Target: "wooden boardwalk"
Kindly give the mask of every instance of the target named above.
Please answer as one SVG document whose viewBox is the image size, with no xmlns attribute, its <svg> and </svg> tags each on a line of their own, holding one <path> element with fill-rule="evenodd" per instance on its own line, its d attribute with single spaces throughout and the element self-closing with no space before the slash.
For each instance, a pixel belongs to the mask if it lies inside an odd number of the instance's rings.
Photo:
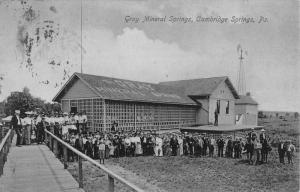
<svg viewBox="0 0 300 192">
<path fill-rule="evenodd" d="M 43 145 L 31 145 L 19 147 L 12 146 L 8 155 L 6 163 L 4 167 L 4 172 L 0 179 L 0 192 L 84 192 L 84 190 L 79 188 L 78 184 L 68 171 L 63 168 L 63 164 L 57 159 L 47 146 Z"/>
</svg>

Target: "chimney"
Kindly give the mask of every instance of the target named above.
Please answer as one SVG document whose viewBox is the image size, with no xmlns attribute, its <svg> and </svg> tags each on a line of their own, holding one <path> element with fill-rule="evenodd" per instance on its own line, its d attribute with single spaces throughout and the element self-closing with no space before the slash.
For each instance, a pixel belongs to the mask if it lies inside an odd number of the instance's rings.
<svg viewBox="0 0 300 192">
<path fill-rule="evenodd" d="M 250 92 L 248 92 L 247 91 L 246 96 L 251 96 Z"/>
</svg>

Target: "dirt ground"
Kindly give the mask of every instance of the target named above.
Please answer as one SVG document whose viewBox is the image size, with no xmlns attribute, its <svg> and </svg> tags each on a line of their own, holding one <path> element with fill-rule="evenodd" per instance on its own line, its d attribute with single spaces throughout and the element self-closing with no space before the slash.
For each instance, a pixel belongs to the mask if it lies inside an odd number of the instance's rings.
<svg viewBox="0 0 300 192">
<path fill-rule="evenodd" d="M 112 170 L 140 187 L 146 191 L 168 191 L 172 192 L 187 191 L 205 191 L 209 192 L 214 191 L 272 191 L 293 192 L 299 191 L 299 152 L 297 152 L 294 158 L 294 164 L 280 164 L 278 158 L 277 150 L 275 145 L 269 156 L 269 163 L 260 165 L 248 165 L 244 159 L 236 159 L 201 157 L 196 158 L 190 157 L 135 157 L 113 158 L 106 161 L 106 166 Z M 282 120 L 270 121 L 264 120 L 259 123 L 264 123 L 267 134 L 271 135 L 271 139 L 275 141 L 278 136 L 291 139 L 295 142 L 299 142 L 299 121 L 282 122 Z M 83 162 L 84 174 L 84 189 L 88 192 L 107 191 L 107 176 L 100 170 L 94 167 L 87 162 Z M 76 163 L 70 163 L 69 170 L 76 179 L 77 175 Z M 116 191 L 130 191 L 118 182 L 116 186 Z"/>
</svg>

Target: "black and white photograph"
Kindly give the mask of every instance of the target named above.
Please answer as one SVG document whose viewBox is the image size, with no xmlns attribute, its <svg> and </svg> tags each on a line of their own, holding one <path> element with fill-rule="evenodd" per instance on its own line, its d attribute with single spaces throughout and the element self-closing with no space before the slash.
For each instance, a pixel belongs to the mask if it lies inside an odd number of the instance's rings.
<svg viewBox="0 0 300 192">
<path fill-rule="evenodd" d="M 0 0 L 0 192 L 193 192 L 300 192 L 299 160 L 300 134 L 299 114 L 300 110 L 300 69 L 299 56 L 300 20 L 300 0 L 61 0 Z"/>
</svg>

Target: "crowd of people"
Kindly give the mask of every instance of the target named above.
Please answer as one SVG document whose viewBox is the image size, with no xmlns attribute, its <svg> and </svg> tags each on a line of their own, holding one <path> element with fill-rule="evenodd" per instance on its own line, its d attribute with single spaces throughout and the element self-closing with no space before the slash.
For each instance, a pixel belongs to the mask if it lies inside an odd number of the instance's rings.
<svg viewBox="0 0 300 192">
<path fill-rule="evenodd" d="M 16 145 L 18 146 L 31 144 L 32 142 L 41 143 L 44 141 L 44 137 L 45 135 L 44 130 L 47 129 L 57 135 L 61 135 L 72 130 L 76 131 L 81 129 L 84 134 L 87 130 L 87 116 L 85 112 L 81 113 L 60 113 L 56 112 L 51 114 L 38 113 L 30 111 L 25 112 L 25 117 L 21 118 L 20 115 L 20 111 L 16 110 L 14 115 L 11 120 L 11 126 L 15 131 L 17 135 L 17 140 Z"/>
<path fill-rule="evenodd" d="M 12 119 L 12 125 L 17 134 L 17 145 L 26 144 L 47 142 L 44 137 L 44 130 L 46 129 L 50 131 L 60 138 L 67 142 L 75 148 L 90 157 L 96 159 L 100 159 L 100 163 L 104 163 L 104 160 L 110 158 L 144 156 L 185 156 L 198 157 L 205 156 L 216 157 L 214 156 L 241 159 L 243 154 L 250 164 L 259 164 L 268 162 L 268 153 L 273 149 L 269 144 L 269 138 L 266 136 L 264 128 L 258 132 L 252 130 L 243 136 L 234 138 L 230 135 L 215 135 L 203 133 L 172 133 L 156 134 L 156 132 L 148 132 L 136 131 L 128 132 L 120 131 L 114 127 L 110 133 L 103 132 L 89 133 L 86 128 L 87 118 L 85 113 L 69 113 L 56 113 L 49 115 L 30 113 L 23 120 L 18 117 L 19 111 L 16 111 L 16 115 Z M 292 158 L 295 148 L 291 141 L 280 141 L 278 147 L 278 151 L 280 162 L 284 164 L 284 157 L 287 156 L 289 163 L 293 163 Z M 68 161 L 76 161 L 77 156 L 69 149 Z M 61 146 L 59 152 L 59 156 L 63 155 Z"/>
<path fill-rule="evenodd" d="M 136 132 L 94 133 L 88 133 L 86 134 L 74 133 L 62 135 L 63 139 L 68 142 L 78 150 L 95 159 L 100 158 L 100 162 L 104 163 L 104 159 L 115 157 L 115 158 L 127 156 L 127 157 L 142 156 L 182 156 L 199 157 L 203 156 L 216 157 L 223 157 L 241 159 L 243 154 L 250 164 L 258 165 L 259 164 L 268 162 L 268 154 L 272 149 L 263 129 L 260 134 L 250 131 L 244 138 L 240 137 L 233 138 L 232 136 L 218 135 L 211 135 L 204 133 L 171 133 L 157 134 L 154 132 Z M 284 143 L 284 148 L 287 152 L 288 162 L 292 164 L 292 154 L 295 150 L 295 147 L 289 142 Z"/>
</svg>

